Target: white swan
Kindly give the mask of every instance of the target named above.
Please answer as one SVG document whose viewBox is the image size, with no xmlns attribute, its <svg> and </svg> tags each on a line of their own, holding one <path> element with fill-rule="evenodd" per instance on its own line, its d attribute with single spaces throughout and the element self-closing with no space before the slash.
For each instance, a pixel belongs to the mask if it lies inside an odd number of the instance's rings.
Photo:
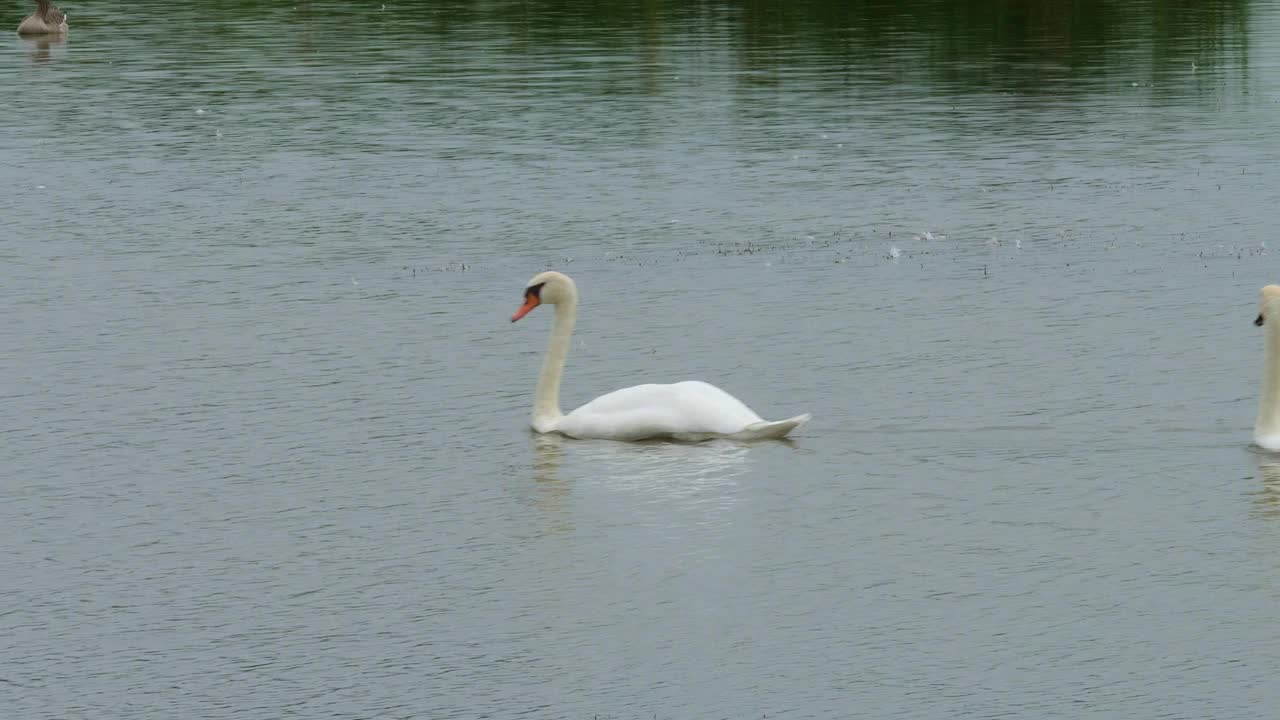
<svg viewBox="0 0 1280 720">
<path fill-rule="evenodd" d="M 631 441 L 655 438 L 695 441 L 717 438 L 751 440 L 783 437 L 810 419 L 809 413 L 773 423 L 766 421 L 733 396 L 715 386 L 699 381 L 689 381 L 672 384 L 648 384 L 625 388 L 599 397 L 565 415 L 559 410 L 560 381 L 575 321 L 578 298 L 575 283 L 563 273 L 551 271 L 538 274 L 530 280 L 524 294 L 525 302 L 510 320 L 514 323 L 542 303 L 556 305 L 550 341 L 536 389 L 531 425 L 539 433 L 555 432 L 575 438 L 592 438 Z"/>
<path fill-rule="evenodd" d="M 1280 451 L 1280 285 L 1269 285 L 1262 288 L 1259 312 L 1254 325 L 1266 326 L 1265 337 L 1264 373 L 1262 389 L 1254 432 L 1254 441 L 1259 447 L 1271 451 Z"/>
</svg>

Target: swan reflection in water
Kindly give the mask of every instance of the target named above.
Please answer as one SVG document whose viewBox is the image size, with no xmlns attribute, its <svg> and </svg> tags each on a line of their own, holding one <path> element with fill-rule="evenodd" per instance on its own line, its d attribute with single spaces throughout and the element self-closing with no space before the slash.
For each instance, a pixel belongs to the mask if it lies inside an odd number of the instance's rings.
<svg viewBox="0 0 1280 720">
<path fill-rule="evenodd" d="M 1280 459 L 1273 456 L 1259 462 L 1259 478 L 1261 482 L 1261 488 L 1253 494 L 1253 515 L 1260 518 L 1274 520 L 1280 520 Z"/>
<path fill-rule="evenodd" d="M 560 470 L 563 459 L 562 439 L 554 435 L 535 435 L 533 436 L 534 454 L 533 461 L 535 493 L 534 500 L 535 505 L 548 520 L 548 533 L 559 533 L 572 531 L 574 527 L 569 506 L 571 501 L 569 484 L 560 475 Z"/>
<path fill-rule="evenodd" d="M 572 440 L 553 433 L 533 435 L 533 464 L 537 506 L 547 514 L 559 518 L 552 523 L 559 530 L 572 529 L 571 492 L 588 511 L 606 509 L 646 521 L 660 521 L 664 526 L 674 521 L 704 524 L 720 521 L 725 511 L 741 500 L 737 478 L 747 470 L 750 446 L 728 441 L 713 441 L 693 444 L 662 442 L 627 443 Z M 601 493 L 628 495 L 625 502 L 592 503 L 590 498 Z"/>
</svg>

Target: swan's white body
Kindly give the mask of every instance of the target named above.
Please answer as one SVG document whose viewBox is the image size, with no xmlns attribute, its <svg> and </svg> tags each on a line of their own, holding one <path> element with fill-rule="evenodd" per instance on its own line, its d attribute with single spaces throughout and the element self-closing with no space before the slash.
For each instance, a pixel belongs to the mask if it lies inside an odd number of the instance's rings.
<svg viewBox="0 0 1280 720">
<path fill-rule="evenodd" d="M 1255 323 L 1265 327 L 1264 375 L 1258 413 L 1254 430 L 1254 442 L 1264 450 L 1280 452 L 1280 286 L 1270 285 L 1263 288 L 1259 314 Z"/>
<path fill-rule="evenodd" d="M 765 421 L 738 399 L 721 389 L 702 381 L 689 381 L 670 384 L 646 384 L 625 388 L 599 397 L 567 414 L 560 412 L 559 386 L 576 316 L 577 296 L 575 284 L 568 276 L 554 271 L 536 275 L 528 284 L 525 306 L 512 318 L 513 322 L 540 304 L 554 304 L 556 308 L 550 342 L 536 390 L 531 423 L 534 430 L 541 433 L 555 432 L 572 437 L 632 441 L 659 438 L 694 441 L 716 438 L 751 440 L 783 437 L 810 419 L 808 414 L 776 422 Z"/>
<path fill-rule="evenodd" d="M 681 440 L 698 440 L 722 437 L 746 439 L 782 437 L 808 418 L 804 417 L 769 424 L 739 400 L 720 388 L 701 381 L 686 381 L 672 384 L 646 384 L 621 389 L 597 398 L 561 417 L 555 426 L 557 432 L 577 438 L 603 438 L 619 440 L 639 440 L 658 437 L 669 437 Z"/>
</svg>

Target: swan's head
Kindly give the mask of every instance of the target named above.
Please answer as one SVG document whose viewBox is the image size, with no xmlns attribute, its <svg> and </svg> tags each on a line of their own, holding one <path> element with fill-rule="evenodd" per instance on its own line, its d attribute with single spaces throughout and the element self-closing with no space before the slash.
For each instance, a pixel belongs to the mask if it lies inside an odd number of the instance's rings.
<svg viewBox="0 0 1280 720">
<path fill-rule="evenodd" d="M 512 323 L 519 320 L 540 304 L 555 304 L 576 300 L 577 296 L 575 283 L 566 275 L 553 271 L 547 271 L 534 276 L 528 283 L 524 293 L 524 303 L 511 318 Z"/>
<path fill-rule="evenodd" d="M 1280 285 L 1269 285 L 1262 288 L 1261 293 L 1261 300 L 1257 317 L 1253 323 L 1257 326 L 1263 326 L 1267 318 L 1277 319 L 1276 314 L 1280 307 L 1276 306 L 1276 301 L 1280 300 Z"/>
</svg>

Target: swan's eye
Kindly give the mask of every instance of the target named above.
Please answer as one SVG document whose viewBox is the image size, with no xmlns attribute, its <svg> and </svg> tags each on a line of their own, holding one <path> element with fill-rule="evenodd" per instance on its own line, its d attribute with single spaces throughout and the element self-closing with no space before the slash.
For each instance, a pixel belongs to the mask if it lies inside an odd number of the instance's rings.
<svg viewBox="0 0 1280 720">
<path fill-rule="evenodd" d="M 530 286 L 525 290 L 525 298 L 532 296 L 540 300 L 540 294 L 545 283 L 538 283 L 538 284 Z"/>
<path fill-rule="evenodd" d="M 1264 326 L 1264 316 L 1260 313 L 1257 317 L 1254 322 L 1255 326 Z"/>
</svg>

